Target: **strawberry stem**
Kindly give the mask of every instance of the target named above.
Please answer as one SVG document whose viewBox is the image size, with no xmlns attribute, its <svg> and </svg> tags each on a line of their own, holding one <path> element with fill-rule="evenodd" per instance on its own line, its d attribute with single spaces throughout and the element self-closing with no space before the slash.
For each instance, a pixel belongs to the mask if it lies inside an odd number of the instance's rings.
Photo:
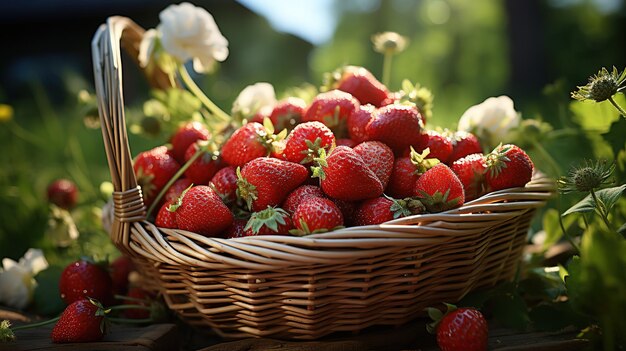
<svg viewBox="0 0 626 351">
<path fill-rule="evenodd" d="M 17 330 L 33 328 L 43 326 L 57 322 L 60 318 L 60 316 L 57 316 L 57 317 L 47 320 L 35 323 L 28 324 L 15 327 L 11 328 L 12 331 L 17 331 Z"/>
<path fill-rule="evenodd" d="M 231 116 L 229 115 L 221 109 L 207 97 L 193 80 L 184 65 L 180 64 L 179 67 L 179 73 L 183 81 L 187 87 L 202 103 L 206 108 L 223 122 L 228 122 L 231 120 Z"/>
<path fill-rule="evenodd" d="M 152 318 L 138 319 L 118 318 L 112 317 L 107 317 L 107 321 L 108 320 L 113 323 L 117 323 L 124 324 L 124 323 L 131 324 L 138 324 L 151 323 L 155 321 Z"/>
<path fill-rule="evenodd" d="M 392 61 L 393 53 L 389 52 L 384 53 L 383 65 L 382 82 L 385 86 L 389 87 L 391 73 Z"/>
<path fill-rule="evenodd" d="M 140 305 L 136 304 L 128 304 L 124 305 L 118 305 L 108 308 L 108 310 L 113 311 L 131 309 L 138 309 L 151 310 L 151 307 L 149 306 Z M 147 301 L 143 301 L 141 302 L 145 302 Z"/>
</svg>

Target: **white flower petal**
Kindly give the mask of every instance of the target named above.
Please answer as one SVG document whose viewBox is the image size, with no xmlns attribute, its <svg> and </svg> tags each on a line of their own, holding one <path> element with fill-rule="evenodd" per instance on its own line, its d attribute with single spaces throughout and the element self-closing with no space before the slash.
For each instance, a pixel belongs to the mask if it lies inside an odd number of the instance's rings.
<svg viewBox="0 0 626 351">
<path fill-rule="evenodd" d="M 44 270 L 48 267 L 48 263 L 44 255 L 42 250 L 30 248 L 25 254 L 23 258 L 20 260 L 20 264 L 24 266 L 27 270 L 31 272 L 33 276 Z"/>
<path fill-rule="evenodd" d="M 138 59 L 141 67 L 146 67 L 148 64 L 154 50 L 158 34 L 157 30 L 151 29 L 145 32 L 140 43 Z"/>
<path fill-rule="evenodd" d="M 232 109 L 233 113 L 240 113 L 246 116 L 250 116 L 260 109 L 266 106 L 274 106 L 276 103 L 276 97 L 274 88 L 270 83 L 264 82 L 259 82 L 244 88 L 240 93 L 234 102 Z"/>
<path fill-rule="evenodd" d="M 482 103 L 468 108 L 459 120 L 457 129 L 463 131 L 470 131 L 476 133 L 479 138 L 496 144 L 505 140 L 510 130 L 518 126 L 521 119 L 520 114 L 515 110 L 513 101 L 508 96 L 489 97 Z"/>
</svg>

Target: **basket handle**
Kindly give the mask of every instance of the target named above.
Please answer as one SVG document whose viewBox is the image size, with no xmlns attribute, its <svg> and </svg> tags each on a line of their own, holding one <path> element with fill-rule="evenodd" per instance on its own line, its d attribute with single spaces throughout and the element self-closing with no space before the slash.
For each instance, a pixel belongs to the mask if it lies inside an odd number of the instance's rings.
<svg viewBox="0 0 626 351">
<path fill-rule="evenodd" d="M 129 253 L 129 239 L 130 227 L 133 223 L 145 220 L 146 210 L 143 200 L 142 194 L 132 167 L 132 159 L 127 136 L 124 107 L 122 76 L 121 48 L 128 52 L 138 65 L 138 48 L 145 30 L 128 18 L 114 15 L 98 28 L 91 43 L 96 92 L 98 103 L 98 107 L 104 144 L 114 190 L 113 195 L 113 221 L 110 234 L 113 243 L 124 252 Z M 155 67 L 151 72 L 144 71 L 148 81 L 154 88 L 171 88 L 167 75 Z"/>
</svg>

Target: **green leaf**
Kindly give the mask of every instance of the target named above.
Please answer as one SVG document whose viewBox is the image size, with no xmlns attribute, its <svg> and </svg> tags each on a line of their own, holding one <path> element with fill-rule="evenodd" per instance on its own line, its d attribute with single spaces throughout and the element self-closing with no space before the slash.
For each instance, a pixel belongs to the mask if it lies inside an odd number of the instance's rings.
<svg viewBox="0 0 626 351">
<path fill-rule="evenodd" d="M 615 204 L 619 199 L 622 193 L 626 188 L 626 184 L 615 187 L 603 189 L 596 191 L 596 194 L 598 198 L 604 205 L 607 211 L 610 211 Z"/>
<path fill-rule="evenodd" d="M 573 213 L 581 213 L 594 212 L 596 207 L 595 206 L 595 202 L 591 196 L 592 195 L 587 195 L 587 196 L 571 207 L 561 215 L 564 217 Z"/>
<path fill-rule="evenodd" d="M 40 272 L 35 278 L 37 282 L 37 286 L 34 291 L 34 306 L 37 314 L 48 316 L 56 315 L 65 309 L 65 302 L 60 298 L 59 287 L 59 279 L 64 268 L 60 266 L 49 266 L 48 268 Z"/>
<path fill-rule="evenodd" d="M 609 131 L 612 123 L 620 119 L 620 115 L 614 107 L 609 101 L 598 103 L 587 101 L 571 101 L 570 108 L 573 114 L 573 120 L 585 130 L 597 132 L 598 131 L 605 132 Z M 619 94 L 615 96 L 617 102 Z"/>
<path fill-rule="evenodd" d="M 626 135 L 626 118 L 619 118 L 614 122 L 612 123 L 608 132 L 601 135 L 607 142 L 610 146 L 613 151 L 614 155 L 618 155 L 619 152 L 625 148 L 626 142 L 626 138 L 623 137 Z"/>
</svg>

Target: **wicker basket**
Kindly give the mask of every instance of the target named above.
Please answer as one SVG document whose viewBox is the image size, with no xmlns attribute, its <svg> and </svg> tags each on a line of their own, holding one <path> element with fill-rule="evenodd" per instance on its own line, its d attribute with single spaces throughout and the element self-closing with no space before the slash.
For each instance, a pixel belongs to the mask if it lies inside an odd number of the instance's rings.
<svg viewBox="0 0 626 351">
<path fill-rule="evenodd" d="M 170 309 L 189 324 L 211 328 L 222 337 L 235 338 L 254 336 L 293 339 L 315 339 L 336 331 L 359 331 L 371 325 L 401 325 L 421 315 L 425 307 L 445 302 L 456 302 L 473 289 L 489 287 L 512 278 L 519 262 L 532 216 L 554 193 L 554 182 L 538 173 L 526 187 L 494 192 L 445 213 L 411 216 L 375 226 L 357 227 L 303 237 L 281 236 L 263 236 L 232 239 L 211 238 L 185 231 L 158 228 L 145 220 L 145 209 L 132 167 L 125 125 L 120 41 L 128 52 L 136 53 L 143 29 L 127 18 L 113 16 L 97 32 L 92 43 L 94 70 L 104 142 L 114 188 L 114 220 L 110 236 L 117 247 L 133 257 L 142 273 L 149 278 L 150 286 L 162 294 Z M 166 80 L 153 78 L 152 84 L 166 86 Z"/>
</svg>

